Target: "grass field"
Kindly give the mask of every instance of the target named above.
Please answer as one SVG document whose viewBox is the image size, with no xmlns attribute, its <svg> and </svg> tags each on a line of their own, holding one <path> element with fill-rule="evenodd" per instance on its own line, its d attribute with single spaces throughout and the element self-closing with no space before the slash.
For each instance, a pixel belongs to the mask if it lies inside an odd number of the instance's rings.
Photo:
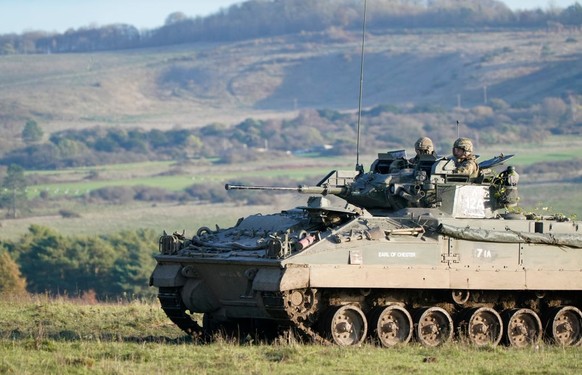
<svg viewBox="0 0 582 375">
<path fill-rule="evenodd" d="M 241 344 L 219 338 L 215 343 L 202 345 L 194 342 L 175 327 L 166 317 L 156 302 L 139 301 L 96 304 L 92 301 L 55 299 L 40 296 L 29 298 L 12 298 L 4 296 L 0 303 L 0 373 L 31 374 L 179 374 L 195 373 L 200 374 L 327 374 L 331 373 L 362 374 L 405 374 L 426 373 L 449 374 L 576 374 L 582 372 L 581 347 L 563 348 L 545 344 L 520 350 L 501 346 L 479 349 L 455 343 L 438 348 L 427 348 L 414 344 L 401 348 L 385 349 L 367 343 L 360 347 L 347 348 L 300 343 L 285 338 L 273 344 L 253 342 Z"/>
</svg>

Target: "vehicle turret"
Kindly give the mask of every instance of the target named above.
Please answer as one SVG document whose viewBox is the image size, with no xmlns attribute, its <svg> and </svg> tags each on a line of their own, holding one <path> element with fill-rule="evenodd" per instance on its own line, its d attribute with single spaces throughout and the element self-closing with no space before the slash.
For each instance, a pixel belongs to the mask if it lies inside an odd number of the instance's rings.
<svg viewBox="0 0 582 375">
<path fill-rule="evenodd" d="M 303 194 L 335 195 L 343 199 L 349 204 L 372 212 L 376 215 L 386 215 L 397 210 L 408 208 L 438 208 L 445 213 L 458 218 L 493 217 L 498 209 L 503 209 L 518 202 L 517 189 L 518 174 L 512 166 L 498 175 L 491 170 L 514 155 L 499 156 L 480 163 L 480 174 L 476 179 L 465 175 L 454 173 L 454 162 L 446 158 L 437 158 L 432 155 L 420 155 L 417 165 L 411 165 L 402 149 L 386 153 L 380 153 L 368 172 L 333 170 L 315 186 L 301 185 L 295 188 L 270 186 L 225 185 L 226 190 L 244 190 L 293 191 Z"/>
</svg>

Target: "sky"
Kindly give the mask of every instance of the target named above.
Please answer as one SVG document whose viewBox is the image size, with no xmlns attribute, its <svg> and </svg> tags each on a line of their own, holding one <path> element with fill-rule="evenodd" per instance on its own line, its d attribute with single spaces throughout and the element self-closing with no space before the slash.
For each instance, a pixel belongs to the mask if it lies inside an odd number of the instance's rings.
<svg viewBox="0 0 582 375">
<path fill-rule="evenodd" d="M 26 31 L 39 30 L 49 32 L 63 32 L 71 28 L 75 29 L 86 26 L 102 26 L 117 23 L 129 24 L 141 29 L 152 29 L 163 25 L 167 16 L 172 13 L 179 11 L 190 17 L 203 16 L 218 12 L 222 8 L 226 9 L 231 5 L 243 2 L 243 0 L 0 0 L 0 34 L 15 33 L 19 34 Z M 577 0 L 501 0 L 513 10 L 541 8 L 546 9 L 550 6 L 565 8 L 575 3 Z"/>
</svg>

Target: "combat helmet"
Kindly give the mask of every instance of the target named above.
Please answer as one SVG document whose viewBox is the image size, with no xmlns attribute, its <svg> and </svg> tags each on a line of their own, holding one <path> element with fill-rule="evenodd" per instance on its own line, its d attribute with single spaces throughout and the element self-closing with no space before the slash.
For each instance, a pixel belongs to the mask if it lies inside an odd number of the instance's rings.
<svg viewBox="0 0 582 375">
<path fill-rule="evenodd" d="M 473 145 L 470 139 L 461 137 L 457 139 L 454 143 L 453 147 L 461 149 L 465 151 L 465 153 L 469 154 L 473 153 Z"/>
<path fill-rule="evenodd" d="M 434 148 L 433 143 L 431 139 L 427 137 L 420 137 L 415 143 L 415 150 L 417 154 L 432 154 L 434 150 Z"/>
</svg>

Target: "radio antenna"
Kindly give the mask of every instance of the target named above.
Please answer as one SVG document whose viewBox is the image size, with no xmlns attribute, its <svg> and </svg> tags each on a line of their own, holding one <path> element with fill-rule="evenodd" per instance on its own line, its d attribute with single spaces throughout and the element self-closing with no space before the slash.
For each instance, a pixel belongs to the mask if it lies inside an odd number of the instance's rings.
<svg viewBox="0 0 582 375">
<path fill-rule="evenodd" d="M 366 23 L 367 5 L 367 0 L 364 0 L 364 8 L 362 28 L 361 58 L 360 65 L 360 72 L 359 93 L 358 106 L 357 129 L 357 138 L 356 161 L 356 170 L 363 172 L 363 167 L 360 163 L 359 158 L 360 134 L 361 115 L 362 109 L 363 84 L 364 72 L 364 62 L 365 40 Z"/>
</svg>

